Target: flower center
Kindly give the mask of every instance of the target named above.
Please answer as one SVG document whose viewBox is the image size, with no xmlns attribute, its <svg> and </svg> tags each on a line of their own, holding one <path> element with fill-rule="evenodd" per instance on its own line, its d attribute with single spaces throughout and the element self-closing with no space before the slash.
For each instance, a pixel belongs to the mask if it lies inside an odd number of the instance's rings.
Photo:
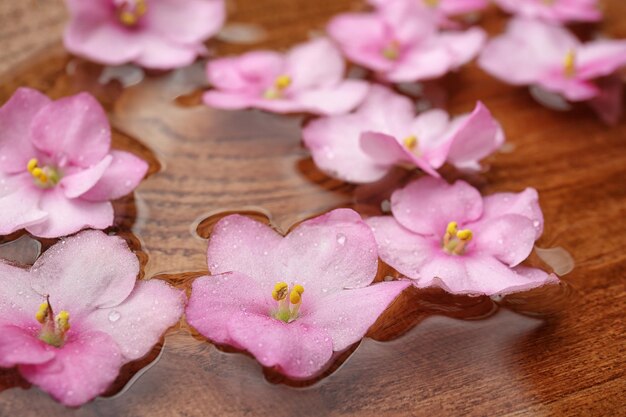
<svg viewBox="0 0 626 417">
<path fill-rule="evenodd" d="M 430 7 L 434 8 L 438 6 L 440 2 L 440 0 L 423 0 L 425 5 L 429 7 Z"/>
<path fill-rule="evenodd" d="M 576 71 L 576 54 L 574 50 L 570 49 L 565 56 L 564 61 L 564 73 L 566 77 L 572 77 L 575 75 Z"/>
<path fill-rule="evenodd" d="M 398 59 L 400 55 L 400 44 L 397 40 L 393 40 L 382 49 L 381 53 L 386 59 L 391 60 L 393 61 Z"/>
<path fill-rule="evenodd" d="M 453 221 L 448 224 L 442 242 L 443 251 L 451 255 L 461 255 L 465 253 L 467 245 L 473 236 L 472 231 L 468 229 L 458 230 L 458 222 Z"/>
<path fill-rule="evenodd" d="M 278 99 L 284 97 L 284 92 L 292 83 L 292 78 L 288 75 L 284 75 L 277 76 L 272 86 L 265 90 L 264 95 L 263 93 L 264 98 L 269 99 Z"/>
<path fill-rule="evenodd" d="M 410 151 L 416 155 L 419 156 L 421 153 L 419 149 L 419 141 L 416 135 L 411 135 L 407 137 L 403 140 L 403 142 L 404 146 Z"/>
<path fill-rule="evenodd" d="M 27 169 L 33 178 L 36 185 L 43 189 L 51 188 L 57 185 L 61 178 L 61 176 L 57 168 L 46 166 L 40 167 L 36 158 L 31 158 L 27 164 Z"/>
<path fill-rule="evenodd" d="M 272 313 L 273 317 L 286 323 L 288 323 L 294 320 L 298 317 L 299 311 L 301 304 L 301 298 L 304 291 L 304 287 L 298 284 L 294 285 L 290 291 L 288 284 L 284 282 L 277 283 L 272 291 L 272 297 L 277 303 L 277 308 Z"/>
<path fill-rule="evenodd" d="M 69 320 L 70 316 L 68 312 L 64 310 L 55 316 L 49 301 L 49 296 L 46 296 L 46 301 L 41 304 L 38 311 L 35 316 L 37 321 L 42 324 L 42 327 L 39 334 L 39 339 L 52 346 L 57 347 L 61 347 L 65 341 L 65 335 L 70 329 Z"/>
<path fill-rule="evenodd" d="M 126 26 L 135 26 L 139 21 L 142 16 L 146 13 L 148 9 L 147 4 L 147 0 L 123 0 L 119 1 L 116 1 L 117 5 L 117 12 L 118 18 L 121 23 Z"/>
</svg>

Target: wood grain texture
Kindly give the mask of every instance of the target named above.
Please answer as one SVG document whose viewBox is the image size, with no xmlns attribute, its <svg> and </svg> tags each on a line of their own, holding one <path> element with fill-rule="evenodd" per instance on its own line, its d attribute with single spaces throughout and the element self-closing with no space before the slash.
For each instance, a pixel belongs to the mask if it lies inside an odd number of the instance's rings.
<svg viewBox="0 0 626 417">
<path fill-rule="evenodd" d="M 480 98 L 502 123 L 514 150 L 489 158 L 489 171 L 467 178 L 484 192 L 518 191 L 528 186 L 538 188 L 546 224 L 540 247 L 562 246 L 575 256 L 576 270 L 564 278 L 565 287 L 508 297 L 497 308 L 488 300 L 411 291 L 395 303 L 342 365 L 323 380 L 299 389 L 261 369 L 254 360 L 242 354 L 223 351 L 191 333 L 184 323 L 170 331 L 158 361 L 119 394 L 97 400 L 77 410 L 67 410 L 10 372 L 0 372 L 0 416 L 214 416 L 425 415 L 476 416 L 565 415 L 606 416 L 626 415 L 625 334 L 626 276 L 626 122 L 607 128 L 583 105 L 562 114 L 537 105 L 525 90 L 501 84 L 472 65 L 442 80 L 448 96 L 447 109 L 454 114 L 469 111 Z M 83 90 L 91 91 L 106 106 L 115 130 L 114 145 L 138 152 L 151 162 L 151 174 L 134 195 L 117 202 L 116 231 L 126 237 L 142 256 L 145 278 L 158 276 L 184 288 L 192 278 L 206 272 L 205 239 L 215 216 L 230 210 L 268 215 L 278 229 L 286 232 L 293 223 L 337 206 L 353 206 L 364 214 L 377 213 L 379 198 L 415 175 L 400 170 L 376 186 L 355 187 L 329 178 L 317 171 L 299 139 L 304 116 L 279 116 L 256 111 L 226 112 L 193 105 L 203 81 L 201 64 L 170 74 L 150 74 L 139 84 L 123 89 L 119 82 L 99 83 L 102 68 L 67 56 L 59 42 L 64 13 L 61 1 L 3 2 L 0 6 L 1 65 L 0 103 L 6 101 L 18 86 L 32 86 L 56 98 Z M 361 2 L 348 0 L 239 0 L 229 3 L 230 21 L 261 25 L 268 36 L 255 45 L 236 45 L 212 40 L 209 45 L 219 56 L 260 47 L 285 48 L 321 30 L 332 14 L 363 7 Z M 621 0 L 604 1 L 607 18 L 599 29 L 610 36 L 626 38 L 626 4 Z M 502 29 L 506 17 L 492 8 L 480 21 L 492 34 Z"/>
</svg>

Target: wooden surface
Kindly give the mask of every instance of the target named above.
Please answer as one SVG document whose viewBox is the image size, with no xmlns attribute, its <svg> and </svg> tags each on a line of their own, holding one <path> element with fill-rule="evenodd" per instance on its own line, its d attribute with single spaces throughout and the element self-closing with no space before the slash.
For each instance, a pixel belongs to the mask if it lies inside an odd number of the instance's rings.
<svg viewBox="0 0 626 417">
<path fill-rule="evenodd" d="M 577 265 L 561 287 L 509 297 L 497 305 L 487 298 L 447 297 L 435 291 L 406 293 L 375 325 L 365 340 L 337 361 L 324 379 L 300 385 L 265 371 L 247 355 L 221 351 L 182 324 L 169 332 L 163 350 L 156 349 L 142 363 L 127 367 L 110 394 L 76 410 L 67 410 L 19 378 L 14 371 L 0 371 L 0 416 L 223 416 L 416 415 L 439 416 L 564 415 L 609 416 L 626 415 L 625 332 L 623 317 L 626 310 L 626 121 L 613 128 L 604 127 L 584 105 L 564 113 L 548 110 L 535 103 L 524 89 L 505 86 L 471 65 L 441 81 L 449 97 L 447 108 L 452 114 L 469 111 L 480 98 L 503 124 L 510 143 L 509 151 L 490 158 L 488 171 L 468 179 L 484 192 L 517 191 L 531 185 L 539 190 L 546 226 L 540 247 L 562 246 L 574 256 Z M 96 95 L 109 111 L 115 131 L 114 145 L 135 151 L 150 161 L 152 174 L 132 196 L 117 202 L 116 230 L 128 239 L 144 262 L 144 278 L 159 277 L 185 288 L 193 277 L 206 272 L 204 240 L 216 218 L 228 211 L 246 212 L 257 217 L 269 216 L 276 228 L 285 231 L 297 221 L 338 206 L 353 206 L 365 214 L 377 213 L 379 203 L 392 188 L 407 181 L 412 174 L 398 171 L 378 185 L 357 188 L 332 179 L 317 171 L 299 139 L 303 117 L 273 115 L 256 111 L 226 112 L 195 105 L 203 81 L 201 64 L 172 74 L 152 74 L 125 90 L 118 81 L 102 84 L 101 67 L 68 57 L 59 41 L 65 14 L 60 0 L 0 2 L 0 104 L 7 100 L 18 86 L 32 86 L 56 98 L 86 89 Z M 217 40 L 209 43 L 217 55 L 236 53 L 260 47 L 284 48 L 320 31 L 333 14 L 363 6 L 357 1 L 329 0 L 238 0 L 229 3 L 231 22 L 260 25 L 267 33 L 255 44 L 232 44 Z M 615 0 L 605 2 L 607 17 L 601 30 L 614 37 L 626 38 L 626 2 Z M 503 14 L 491 9 L 480 21 L 492 34 L 503 28 Z M 153 364 L 142 373 L 134 373 L 147 363 Z"/>
</svg>

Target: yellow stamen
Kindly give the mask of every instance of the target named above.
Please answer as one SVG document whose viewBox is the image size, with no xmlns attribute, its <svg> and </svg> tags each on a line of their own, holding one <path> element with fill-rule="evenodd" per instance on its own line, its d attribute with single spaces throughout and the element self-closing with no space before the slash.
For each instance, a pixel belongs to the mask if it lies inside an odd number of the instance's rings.
<svg viewBox="0 0 626 417">
<path fill-rule="evenodd" d="M 46 301 L 39 306 L 39 310 L 37 312 L 35 316 L 37 321 L 42 324 L 44 323 L 48 314 L 49 305 Z"/>
<path fill-rule="evenodd" d="M 58 313 L 55 319 L 55 320 L 57 327 L 58 330 L 63 334 L 69 330 L 70 328 L 69 319 L 70 317 L 68 312 L 64 310 Z"/>
<path fill-rule="evenodd" d="M 27 164 L 27 168 L 28 172 L 32 173 L 35 168 L 37 168 L 38 164 L 38 160 L 35 158 L 31 158 Z"/>
<path fill-rule="evenodd" d="M 300 293 L 294 289 L 294 290 L 291 291 L 290 296 L 290 303 L 293 304 L 297 304 L 301 302 L 301 293 Z"/>
<path fill-rule="evenodd" d="M 293 287 L 293 291 L 295 291 L 299 294 L 302 295 L 304 291 L 304 287 L 301 285 L 297 284 Z"/>
<path fill-rule="evenodd" d="M 437 7 L 439 5 L 440 1 L 441 0 L 424 0 L 424 3 L 429 7 Z"/>
<path fill-rule="evenodd" d="M 450 234 L 451 235 L 456 235 L 457 233 L 458 223 L 454 221 L 450 222 L 449 222 L 446 229 L 446 233 Z"/>
<path fill-rule="evenodd" d="M 277 89 L 282 90 L 286 89 L 287 88 L 291 85 L 292 81 L 291 77 L 287 75 L 281 75 L 276 78 L 274 85 Z"/>
<path fill-rule="evenodd" d="M 564 72 L 566 77 L 571 77 L 575 75 L 576 69 L 575 64 L 576 66 L 576 54 L 574 50 L 570 49 L 567 53 L 564 59 Z"/>
<path fill-rule="evenodd" d="M 416 136 L 415 135 L 411 135 L 411 136 L 406 137 L 403 142 L 406 148 L 410 149 L 408 150 L 413 150 L 418 144 L 418 140 Z"/>
<path fill-rule="evenodd" d="M 31 172 L 32 176 L 36 178 L 40 178 L 43 175 L 45 175 L 42 169 L 38 167 L 35 167 Z"/>
<path fill-rule="evenodd" d="M 390 42 L 382 51 L 382 55 L 386 58 L 390 60 L 395 60 L 399 58 L 400 54 L 400 46 L 399 42 L 394 40 L 394 41 Z"/>
<path fill-rule="evenodd" d="M 133 13 L 129 11 L 123 11 L 119 13 L 119 18 L 122 23 L 127 26 L 132 26 L 136 24 L 138 20 L 138 17 Z"/>
<path fill-rule="evenodd" d="M 284 282 L 280 282 L 275 285 L 275 286 L 272 292 L 272 296 L 274 300 L 279 301 L 283 300 L 286 298 L 288 291 L 288 285 Z"/>
<path fill-rule="evenodd" d="M 462 230 L 461 230 L 456 233 L 456 237 L 463 241 L 468 241 L 472 239 L 473 235 L 471 231 L 472 230 L 466 229 Z"/>
</svg>

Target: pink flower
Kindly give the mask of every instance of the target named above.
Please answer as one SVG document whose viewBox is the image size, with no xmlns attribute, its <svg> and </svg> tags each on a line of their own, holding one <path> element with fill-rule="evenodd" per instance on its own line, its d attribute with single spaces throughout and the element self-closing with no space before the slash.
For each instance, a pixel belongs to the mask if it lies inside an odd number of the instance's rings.
<svg viewBox="0 0 626 417">
<path fill-rule="evenodd" d="M 368 2 L 374 6 L 382 8 L 394 2 L 410 2 L 415 7 L 420 8 L 422 13 L 430 13 L 439 23 L 443 27 L 453 27 L 457 25 L 450 18 L 480 11 L 488 6 L 488 0 L 368 0 Z"/>
<path fill-rule="evenodd" d="M 412 279 L 417 287 L 439 286 L 452 293 L 461 294 L 504 294 L 526 290 L 546 284 L 558 282 L 558 278 L 541 270 L 518 265 L 528 257 L 543 229 L 543 216 L 539 206 L 537 192 L 530 188 L 520 193 L 499 193 L 482 198 L 478 191 L 465 182 L 458 181 L 451 185 L 440 179 L 424 177 L 391 194 L 392 216 L 373 217 L 367 220 L 377 239 L 380 257 L 402 274 Z"/>
<path fill-rule="evenodd" d="M 346 56 L 352 61 L 376 72 L 382 77 L 391 82 L 410 82 L 441 77 L 448 72 L 456 69 L 474 58 L 484 43 L 486 36 L 485 32 L 477 27 L 464 31 L 439 32 L 436 20 L 428 13 L 424 13 L 411 2 L 393 1 L 386 6 L 381 8 L 374 13 L 348 13 L 339 15 L 332 19 L 327 28 L 328 33 L 340 46 Z"/>
<path fill-rule="evenodd" d="M 478 161 L 491 153 L 503 143 L 504 135 L 500 127 L 483 104 L 479 102 L 473 112 L 450 120 L 447 112 L 437 109 L 429 110 L 416 116 L 413 103 L 409 99 L 381 86 L 373 86 L 367 98 L 354 114 L 326 117 L 311 121 L 303 130 L 303 139 L 317 166 L 329 175 L 352 183 L 365 183 L 379 180 L 395 165 L 417 166 L 432 176 L 439 176 L 436 170 L 447 161 L 459 168 L 468 169 L 479 169 Z"/>
<path fill-rule="evenodd" d="M 216 343 L 229 345 L 250 352 L 263 366 L 272 367 L 292 378 L 308 378 L 318 374 L 329 361 L 333 353 L 342 351 L 360 340 L 382 312 L 410 284 L 402 280 L 369 285 L 376 275 L 378 260 L 374 238 L 370 230 L 357 213 L 348 209 L 338 209 L 316 218 L 303 222 L 283 238 L 268 226 L 239 215 L 226 216 L 216 225 L 208 246 L 209 271 L 215 276 L 198 278 L 194 282 L 186 313 L 187 321 L 201 333 Z"/>
<path fill-rule="evenodd" d="M 597 0 L 494 0 L 497 5 L 507 12 L 523 17 L 533 18 L 537 18 L 556 23 L 579 22 L 594 22 L 599 21 L 602 17 Z"/>
<path fill-rule="evenodd" d="M 116 378 L 122 365 L 146 355 L 166 329 L 177 322 L 182 313 L 185 297 L 183 293 L 158 280 L 135 282 L 140 263 L 121 238 L 109 236 L 99 231 L 86 231 L 59 242 L 46 251 L 30 269 L 21 269 L 0 260 L 0 367 L 8 368 L 16 366 L 24 378 L 50 394 L 65 405 L 76 406 L 84 403 L 103 393 Z"/>
<path fill-rule="evenodd" d="M 8 234 L 23 228 L 34 235 L 42 237 L 55 237 L 72 234 L 84 228 L 95 228 L 102 229 L 112 225 L 114 216 L 111 200 L 119 198 L 129 193 L 140 183 L 148 168 L 146 162 L 127 152 L 110 150 L 111 133 L 106 114 L 97 101 L 87 92 L 53 101 L 35 90 L 21 87 L 0 110 L 0 213 L 0 235 Z"/>
<path fill-rule="evenodd" d="M 106 65 L 118 65 L 131 62 L 147 68 L 158 69 L 168 69 L 181 67 L 192 63 L 199 54 L 205 53 L 204 41 L 218 32 L 225 19 L 225 6 L 222 0 L 66 0 L 71 18 L 64 35 L 64 46 L 72 53 Z"/>
<path fill-rule="evenodd" d="M 237 57 L 229 57 L 210 61 L 207 67 L 207 75 L 210 83 L 216 88 L 205 93 L 204 100 L 207 105 L 224 109 L 240 109 L 254 107 L 277 113 L 308 112 L 319 114 L 342 114 L 350 111 L 362 101 L 368 91 L 368 85 L 365 81 L 344 79 L 345 63 L 336 47 L 327 39 L 319 38 L 296 46 L 285 54 L 269 51 L 253 51 Z"/>
<path fill-rule="evenodd" d="M 504 34 L 491 40 L 480 55 L 479 64 L 485 71 L 506 82 L 516 85 L 537 85 L 548 91 L 560 94 L 570 101 L 582 101 L 589 100 L 600 94 L 600 88 L 593 82 L 597 78 L 610 75 L 626 64 L 626 40 L 598 40 L 583 44 L 565 28 L 535 20 L 517 18 L 510 22 Z"/>
</svg>

